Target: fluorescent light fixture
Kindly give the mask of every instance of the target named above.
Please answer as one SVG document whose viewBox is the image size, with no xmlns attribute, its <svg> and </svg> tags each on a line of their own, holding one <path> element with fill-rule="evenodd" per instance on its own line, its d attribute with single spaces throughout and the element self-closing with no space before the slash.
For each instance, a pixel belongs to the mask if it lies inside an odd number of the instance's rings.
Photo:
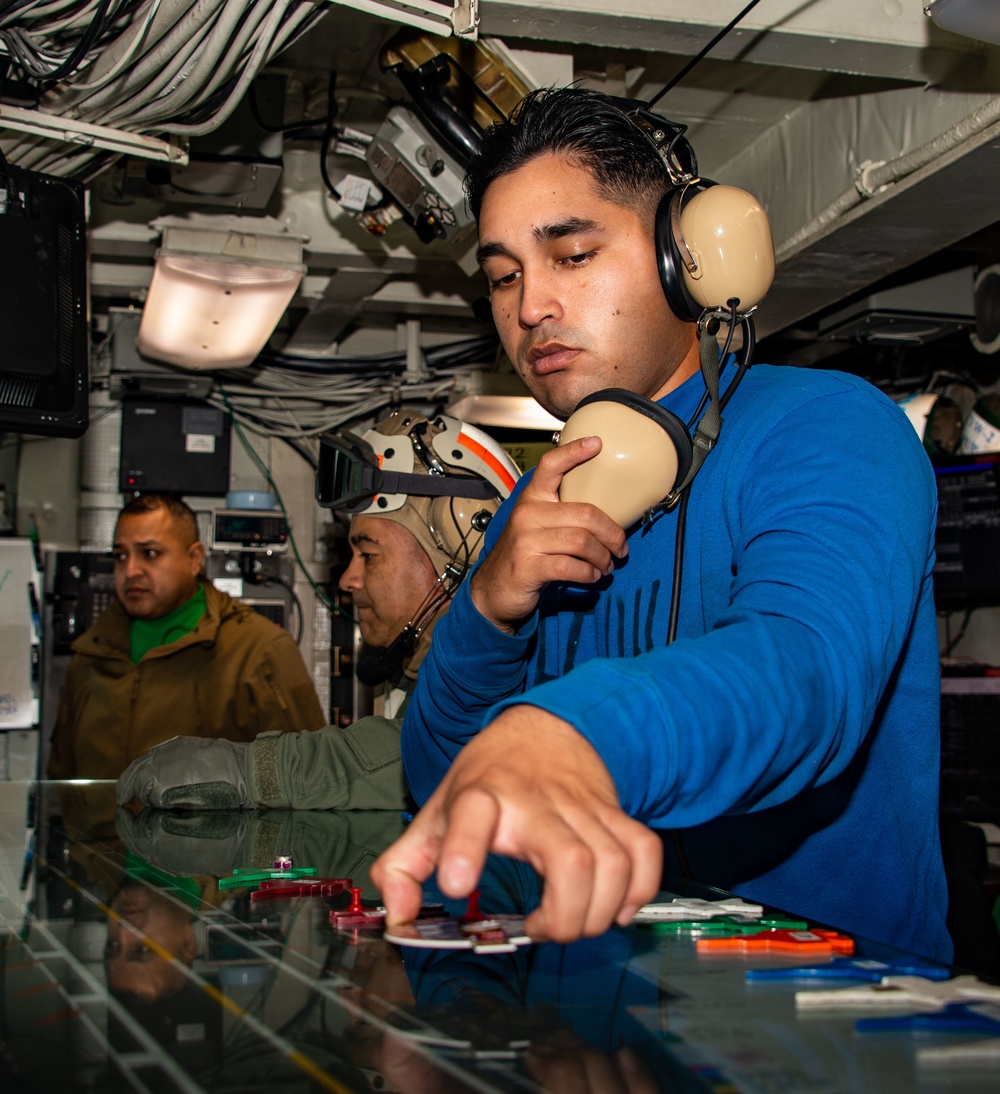
<svg viewBox="0 0 1000 1094">
<path fill-rule="evenodd" d="M 533 398 L 529 396 L 483 394 L 465 396 L 447 408 L 447 413 L 470 424 L 517 429 L 533 429 L 550 431 L 561 430 L 563 422 L 550 414 Z"/>
<path fill-rule="evenodd" d="M 163 235 L 136 342 L 139 352 L 146 357 L 194 370 L 239 368 L 250 364 L 260 353 L 291 300 L 304 274 L 301 239 L 278 235 L 202 228 L 166 227 Z"/>
<path fill-rule="evenodd" d="M 922 9 L 937 25 L 946 30 L 990 43 L 1000 44 L 1000 7 L 995 0 L 932 0 Z"/>
</svg>

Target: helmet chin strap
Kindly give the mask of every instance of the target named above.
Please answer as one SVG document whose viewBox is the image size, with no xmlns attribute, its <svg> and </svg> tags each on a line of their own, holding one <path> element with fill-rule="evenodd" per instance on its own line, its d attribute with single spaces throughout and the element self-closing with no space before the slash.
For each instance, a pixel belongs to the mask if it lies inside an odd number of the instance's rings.
<svg viewBox="0 0 1000 1094">
<path fill-rule="evenodd" d="M 387 682 L 400 674 L 420 635 L 451 597 L 465 575 L 468 565 L 453 558 L 431 588 L 412 617 L 388 646 L 380 647 L 363 644 L 356 668 L 357 679 L 364 685 L 375 686 Z"/>
</svg>

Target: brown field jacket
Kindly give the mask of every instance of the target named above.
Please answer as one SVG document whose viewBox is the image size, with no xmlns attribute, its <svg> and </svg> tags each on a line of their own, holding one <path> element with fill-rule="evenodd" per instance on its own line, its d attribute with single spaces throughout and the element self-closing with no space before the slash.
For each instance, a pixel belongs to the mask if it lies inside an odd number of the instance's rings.
<svg viewBox="0 0 1000 1094">
<path fill-rule="evenodd" d="M 192 632 L 173 642 L 149 650 L 136 665 L 129 656 L 129 616 L 116 599 L 89 630 L 72 644 L 74 654 L 64 682 L 47 768 L 49 778 L 117 778 L 128 764 L 153 746 L 179 734 L 251 742 L 260 732 L 316 730 L 326 722 L 313 685 L 294 640 L 287 632 L 206 581 L 206 612 Z"/>
</svg>

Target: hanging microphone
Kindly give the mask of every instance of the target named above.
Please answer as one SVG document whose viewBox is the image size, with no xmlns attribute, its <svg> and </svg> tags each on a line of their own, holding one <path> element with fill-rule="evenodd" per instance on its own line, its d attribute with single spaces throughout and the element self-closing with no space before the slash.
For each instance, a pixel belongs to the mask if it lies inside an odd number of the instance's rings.
<svg viewBox="0 0 1000 1094">
<path fill-rule="evenodd" d="M 418 635 L 417 630 L 408 622 L 398 636 L 386 647 L 378 647 L 363 645 L 356 666 L 356 677 L 363 685 L 375 687 L 399 675 L 406 660 L 412 652 Z"/>
<path fill-rule="evenodd" d="M 388 646 L 378 647 L 362 646 L 356 669 L 357 680 L 368 686 L 376 686 L 399 675 L 406 660 L 413 651 L 416 642 L 427 625 L 437 614 L 442 605 L 448 601 L 467 571 L 468 562 L 460 562 L 453 558 L 427 595 L 412 617 Z"/>
</svg>

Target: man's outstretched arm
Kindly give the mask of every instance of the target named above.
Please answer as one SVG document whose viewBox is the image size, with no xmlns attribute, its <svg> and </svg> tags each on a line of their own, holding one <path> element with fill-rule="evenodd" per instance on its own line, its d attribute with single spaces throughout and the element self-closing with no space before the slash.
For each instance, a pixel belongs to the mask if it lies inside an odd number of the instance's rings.
<svg viewBox="0 0 1000 1094">
<path fill-rule="evenodd" d="M 662 845 L 659 836 L 621 811 L 613 782 L 597 752 L 571 725 L 536 707 L 521 705 L 507 709 L 463 748 L 439 786 L 400 840 L 381 856 L 371 872 L 394 924 L 415 918 L 421 903 L 422 884 L 436 869 L 438 885 L 449 897 L 466 897 L 475 887 L 489 851 L 527 861 L 546 881 L 541 905 L 525 923 L 532 938 L 562 941 L 600 934 L 614 922 L 625 923 L 658 892 L 662 871 Z"/>
</svg>

